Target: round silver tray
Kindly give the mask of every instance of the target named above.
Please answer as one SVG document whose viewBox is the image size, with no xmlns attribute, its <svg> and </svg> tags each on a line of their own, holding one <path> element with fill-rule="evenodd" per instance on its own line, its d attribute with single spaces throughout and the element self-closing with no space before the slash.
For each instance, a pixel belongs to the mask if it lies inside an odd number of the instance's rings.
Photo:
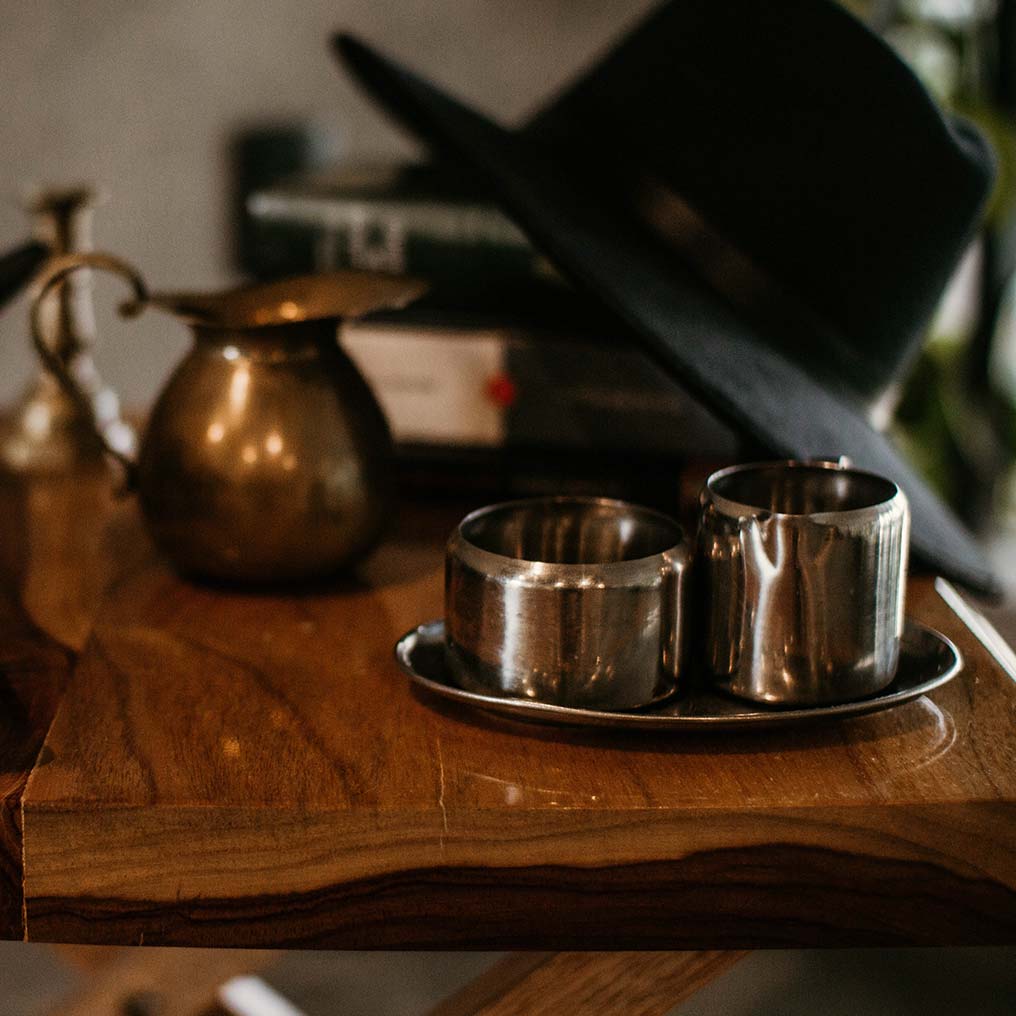
<svg viewBox="0 0 1016 1016">
<path fill-rule="evenodd" d="M 714 729 L 745 727 L 772 727 L 875 712 L 907 702 L 947 683 L 962 669 L 962 658 L 956 646 L 946 636 L 909 618 L 905 624 L 898 670 L 894 681 L 883 692 L 869 698 L 836 705 L 804 708 L 764 707 L 726 697 L 707 688 L 694 686 L 661 704 L 630 712 L 602 711 L 558 706 L 522 699 L 468 691 L 456 685 L 446 664 L 444 620 L 438 620 L 420 625 L 405 634 L 395 646 L 396 659 L 415 685 L 443 698 L 518 719 L 545 724 L 643 730 Z"/>
</svg>

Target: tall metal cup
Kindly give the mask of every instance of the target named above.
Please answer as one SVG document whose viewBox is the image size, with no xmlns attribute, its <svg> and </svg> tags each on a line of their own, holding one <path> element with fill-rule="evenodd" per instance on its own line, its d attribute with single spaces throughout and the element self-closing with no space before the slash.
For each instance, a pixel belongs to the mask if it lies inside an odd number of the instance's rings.
<svg viewBox="0 0 1016 1016">
<path fill-rule="evenodd" d="M 766 704 L 819 706 L 873 695 L 891 683 L 896 671 L 903 625 L 909 534 L 909 507 L 898 485 L 877 475 L 833 463 L 770 462 L 730 467 L 710 475 L 702 493 L 698 556 L 705 606 L 705 656 L 716 685 L 737 696 Z"/>
<path fill-rule="evenodd" d="M 683 646 L 682 605 L 688 559 L 680 526 L 662 514 L 624 502 L 597 498 L 551 497 L 495 505 L 467 515 L 450 537 L 446 557 L 446 636 L 449 663 L 462 687 L 560 705 L 606 709 L 629 709 L 647 704 L 678 677 Z"/>
</svg>

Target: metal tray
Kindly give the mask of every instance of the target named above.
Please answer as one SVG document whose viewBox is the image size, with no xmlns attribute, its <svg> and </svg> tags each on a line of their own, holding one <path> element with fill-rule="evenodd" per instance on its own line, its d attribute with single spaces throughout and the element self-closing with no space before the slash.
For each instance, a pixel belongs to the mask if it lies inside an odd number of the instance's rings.
<svg viewBox="0 0 1016 1016">
<path fill-rule="evenodd" d="M 396 659 L 415 685 L 443 698 L 518 719 L 545 724 L 650 731 L 784 726 L 830 718 L 854 716 L 878 711 L 907 702 L 947 683 L 962 669 L 962 658 L 956 646 L 944 635 L 913 620 L 907 619 L 902 640 L 899 667 L 893 683 L 880 694 L 865 699 L 836 705 L 804 708 L 765 707 L 724 696 L 707 688 L 695 686 L 660 705 L 652 705 L 634 712 L 601 711 L 566 707 L 464 690 L 456 685 L 445 663 L 444 620 L 431 621 L 406 633 L 395 646 Z"/>
</svg>

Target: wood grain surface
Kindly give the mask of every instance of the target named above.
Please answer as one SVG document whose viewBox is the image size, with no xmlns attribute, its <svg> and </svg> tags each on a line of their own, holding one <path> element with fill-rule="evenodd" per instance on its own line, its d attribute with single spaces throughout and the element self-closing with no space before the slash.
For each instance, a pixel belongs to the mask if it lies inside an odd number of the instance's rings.
<svg viewBox="0 0 1016 1016">
<path fill-rule="evenodd" d="M 744 958 L 742 952 L 643 952 L 519 953 L 508 956 L 459 992 L 429 1012 L 429 1016 L 593 1016 L 663 1016 Z"/>
<path fill-rule="evenodd" d="M 70 675 L 75 653 L 86 641 L 105 588 L 121 568 L 128 567 L 137 553 L 148 554 L 146 540 L 120 540 L 121 520 L 130 516 L 130 508 L 114 495 L 115 479 L 102 467 L 68 476 L 36 476 L 31 482 L 0 470 L 0 517 L 5 525 L 0 545 L 0 937 L 23 937 L 22 794 Z"/>
<path fill-rule="evenodd" d="M 24 936 L 22 883 L 21 797 L 30 773 L 36 761 L 70 671 L 72 655 L 36 625 L 25 610 L 22 593 L 30 567 L 30 534 L 39 531 L 39 517 L 33 514 L 27 487 L 0 475 L 0 519 L 4 521 L 5 535 L 0 542 L 0 937 L 17 939 Z"/>
<path fill-rule="evenodd" d="M 377 948 L 711 949 L 767 946 L 1008 942 L 1016 939 L 1016 685 L 925 579 L 911 584 L 910 612 L 954 637 L 967 657 L 964 675 L 933 695 L 883 714 L 792 730 L 671 736 L 554 730 L 488 717 L 414 693 L 392 659 L 392 645 L 405 630 L 442 612 L 442 540 L 464 507 L 406 510 L 394 534 L 356 578 L 288 595 L 194 586 L 174 575 L 149 548 L 131 506 L 115 511 L 98 546 L 97 610 L 71 681 L 24 795 L 25 909 L 28 939 L 87 943 Z M 37 591 L 33 609 L 74 631 L 77 607 L 59 609 Z"/>
</svg>

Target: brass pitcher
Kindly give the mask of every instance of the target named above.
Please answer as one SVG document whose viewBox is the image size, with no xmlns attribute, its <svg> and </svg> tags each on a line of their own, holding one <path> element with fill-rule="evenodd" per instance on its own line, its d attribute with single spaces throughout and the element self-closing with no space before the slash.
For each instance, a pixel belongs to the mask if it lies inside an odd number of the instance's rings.
<svg viewBox="0 0 1016 1016">
<path fill-rule="evenodd" d="M 129 264 L 107 254 L 89 253 L 55 258 L 40 277 L 31 310 L 32 335 L 40 358 L 92 422 L 107 452 L 126 467 L 128 486 L 137 490 L 144 519 L 157 546 L 182 573 L 216 580 L 269 583 L 322 576 L 354 563 L 374 545 L 390 512 L 392 492 L 392 445 L 387 423 L 369 387 L 337 342 L 337 320 L 406 304 L 424 292 L 423 282 L 356 271 L 303 277 L 211 294 L 150 292 L 140 275 Z M 129 318 L 150 305 L 168 311 L 190 325 L 195 342 L 154 403 L 136 460 L 117 449 L 103 432 L 78 381 L 44 339 L 39 310 L 47 293 L 69 274 L 85 267 L 121 274 L 134 294 L 119 310 Z"/>
</svg>

